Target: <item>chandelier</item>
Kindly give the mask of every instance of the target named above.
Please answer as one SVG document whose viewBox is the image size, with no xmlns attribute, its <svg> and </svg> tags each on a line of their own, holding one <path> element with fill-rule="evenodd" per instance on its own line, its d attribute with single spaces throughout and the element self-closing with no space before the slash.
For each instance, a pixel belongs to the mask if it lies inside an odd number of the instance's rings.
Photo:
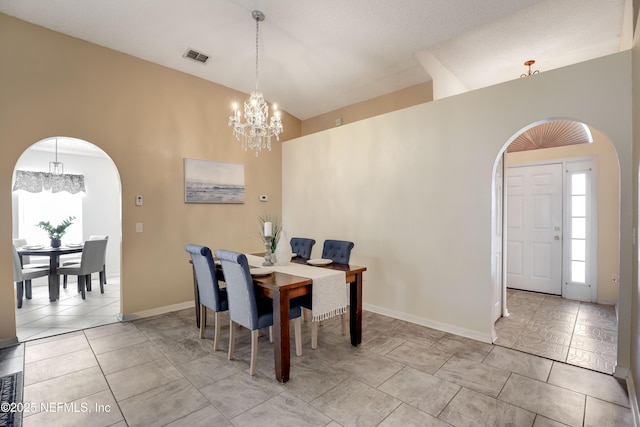
<svg viewBox="0 0 640 427">
<path fill-rule="evenodd" d="M 256 22 L 256 82 L 255 91 L 251 92 L 249 100 L 244 102 L 244 115 L 246 120 L 245 124 L 241 122 L 241 114 L 236 103 L 233 107 L 233 112 L 229 119 L 228 125 L 233 128 L 233 134 L 237 139 L 242 141 L 242 145 L 245 150 L 255 150 L 256 158 L 261 150 L 265 148 L 271 151 L 271 139 L 274 135 L 278 141 L 279 136 L 283 131 L 280 114 L 275 104 L 273 104 L 273 116 L 269 117 L 269 107 L 258 87 L 259 64 L 258 59 L 259 35 L 259 23 L 265 19 L 264 13 L 258 10 L 254 10 L 251 15 Z"/>
<path fill-rule="evenodd" d="M 539 70 L 531 71 L 531 67 L 534 63 L 535 65 L 535 60 L 528 60 L 523 64 L 526 66 L 528 66 L 528 73 L 524 74 L 521 74 L 521 78 L 530 76 L 539 73 Z"/>
<path fill-rule="evenodd" d="M 55 161 L 49 162 L 49 173 L 53 175 L 59 176 L 64 174 L 64 167 L 63 163 L 58 161 L 58 141 L 56 137 L 55 142 Z"/>
</svg>

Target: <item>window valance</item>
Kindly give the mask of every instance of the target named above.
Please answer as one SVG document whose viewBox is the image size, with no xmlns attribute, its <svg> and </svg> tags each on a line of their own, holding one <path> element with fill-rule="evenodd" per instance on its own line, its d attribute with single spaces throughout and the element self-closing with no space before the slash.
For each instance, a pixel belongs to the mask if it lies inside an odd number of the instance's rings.
<svg viewBox="0 0 640 427">
<path fill-rule="evenodd" d="M 64 174 L 56 175 L 45 172 L 40 172 L 16 170 L 16 177 L 13 191 L 20 190 L 24 190 L 32 193 L 36 193 L 46 191 L 50 191 L 54 193 L 65 191 L 74 194 L 81 192 L 85 192 L 84 175 Z"/>
</svg>

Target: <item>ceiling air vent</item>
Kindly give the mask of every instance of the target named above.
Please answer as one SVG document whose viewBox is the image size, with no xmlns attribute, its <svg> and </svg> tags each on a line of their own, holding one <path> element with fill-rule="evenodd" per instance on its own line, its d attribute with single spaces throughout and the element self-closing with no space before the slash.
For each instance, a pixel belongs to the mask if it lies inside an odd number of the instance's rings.
<svg viewBox="0 0 640 427">
<path fill-rule="evenodd" d="M 206 63 L 209 58 L 209 56 L 201 53 L 192 49 L 188 49 L 185 53 L 183 57 L 188 58 L 201 63 Z"/>
</svg>

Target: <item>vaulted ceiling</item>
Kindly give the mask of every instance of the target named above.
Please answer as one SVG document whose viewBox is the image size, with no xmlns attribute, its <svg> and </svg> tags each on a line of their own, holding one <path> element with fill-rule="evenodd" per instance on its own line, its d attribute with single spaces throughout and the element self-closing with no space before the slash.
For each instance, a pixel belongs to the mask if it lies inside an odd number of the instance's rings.
<svg viewBox="0 0 640 427">
<path fill-rule="evenodd" d="M 302 120 L 355 103 L 428 81 L 443 70 L 465 90 L 471 90 L 518 78 L 527 71 L 523 61 L 536 59 L 534 68 L 543 72 L 631 48 L 631 0 L 269 0 L 0 0 L 0 12 L 60 32 L 248 93 L 255 88 L 255 23 L 250 12 L 257 8 L 265 13 L 267 19 L 260 24 L 259 84 L 266 99 Z M 210 56 L 204 64 L 183 57 L 189 48 Z"/>
</svg>

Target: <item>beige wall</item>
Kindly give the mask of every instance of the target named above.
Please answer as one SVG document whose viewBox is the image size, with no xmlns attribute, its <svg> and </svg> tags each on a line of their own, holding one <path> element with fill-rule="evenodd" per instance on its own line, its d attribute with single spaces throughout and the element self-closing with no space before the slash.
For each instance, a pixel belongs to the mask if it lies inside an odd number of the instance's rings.
<svg viewBox="0 0 640 427">
<path fill-rule="evenodd" d="M 0 257 L 0 344 L 15 337 L 15 303 L 10 252 L 11 236 L 11 177 L 17 160 L 30 145 L 46 137 L 62 135 L 83 139 L 97 145 L 112 158 L 119 172 L 122 185 L 122 268 L 121 272 L 122 310 L 125 315 L 188 302 L 193 299 L 191 275 L 184 245 L 191 242 L 243 251 L 262 250 L 258 235 L 257 216 L 266 212 L 281 215 L 281 143 L 274 143 L 272 152 L 263 152 L 258 158 L 242 150 L 226 125 L 232 101 L 242 101 L 249 96 L 219 85 L 41 28 L 0 14 L 0 94 L 0 246 L 4 255 Z M 241 205 L 185 204 L 183 190 L 183 161 L 184 157 L 245 164 L 246 203 Z M 284 140 L 300 135 L 300 122 L 285 113 L 284 118 Z M 134 206 L 134 195 L 144 196 L 144 207 Z M 144 233 L 135 233 L 135 225 L 138 221 L 144 223 Z M 261 194 L 269 195 L 269 202 L 258 202 Z"/>
<path fill-rule="evenodd" d="M 597 298 L 599 303 L 614 304 L 618 301 L 618 283 L 612 281 L 612 274 L 619 275 L 618 264 L 620 200 L 619 191 L 619 170 L 618 161 L 615 150 L 607 138 L 595 129 L 591 129 L 594 141 L 590 144 L 583 144 L 546 149 L 509 153 L 506 157 L 506 166 L 515 166 L 519 164 L 542 162 L 581 157 L 594 157 L 597 163 L 598 191 L 597 195 L 598 207 L 597 213 L 598 225 L 598 274 L 597 281 L 598 289 Z"/>
<path fill-rule="evenodd" d="M 351 123 L 378 115 L 428 102 L 433 100 L 433 81 L 415 85 L 405 89 L 358 103 L 339 109 L 302 121 L 302 131 L 301 135 L 306 135 L 335 127 L 337 119 L 341 119 L 343 125 Z"/>
<path fill-rule="evenodd" d="M 581 121 L 600 131 L 610 139 L 620 160 L 621 191 L 620 228 L 620 281 L 619 366 L 630 366 L 630 323 L 632 222 L 631 217 L 631 56 L 629 52 L 622 53 L 451 97 L 445 98 L 294 139 L 283 144 L 283 217 L 291 233 L 316 239 L 319 243 L 328 237 L 355 241 L 351 258 L 353 263 L 368 266 L 364 278 L 364 305 L 366 309 L 488 342 L 492 339 L 492 261 L 491 239 L 493 178 L 496 162 L 510 140 L 531 124 L 548 118 L 569 118 Z"/>
</svg>

